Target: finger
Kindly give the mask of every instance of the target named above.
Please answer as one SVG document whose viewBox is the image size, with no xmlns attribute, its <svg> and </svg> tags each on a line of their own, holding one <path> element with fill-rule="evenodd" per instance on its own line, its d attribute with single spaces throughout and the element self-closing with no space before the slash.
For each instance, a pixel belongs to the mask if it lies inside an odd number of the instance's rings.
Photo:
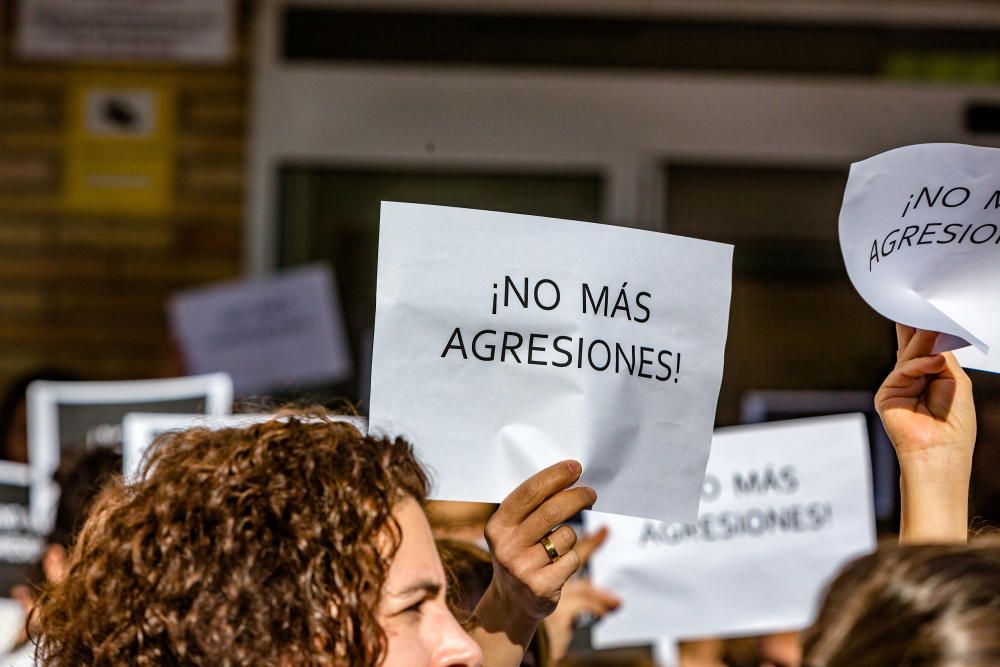
<svg viewBox="0 0 1000 667">
<path fill-rule="evenodd" d="M 876 394 L 875 405 L 878 414 L 883 415 L 885 410 L 899 405 L 895 402 L 901 400 L 911 402 L 921 400 L 930 383 L 941 376 L 936 374 L 945 368 L 945 359 L 939 355 L 933 357 L 923 357 L 906 362 L 898 366 L 886 379 Z"/>
<path fill-rule="evenodd" d="M 903 351 L 899 357 L 899 362 L 921 357 L 925 357 L 931 354 L 935 343 L 939 335 L 937 332 L 922 330 L 916 330 Z"/>
<path fill-rule="evenodd" d="M 588 563 L 591 556 L 606 540 L 609 533 L 607 526 L 602 526 L 599 530 L 594 533 L 585 536 L 579 539 L 575 548 L 580 557 L 582 566 Z"/>
<path fill-rule="evenodd" d="M 940 355 L 945 359 L 945 368 L 938 374 L 943 377 L 952 377 L 958 381 L 964 383 L 971 385 L 971 379 L 952 352 L 945 352 Z"/>
<path fill-rule="evenodd" d="M 556 561 L 545 567 L 543 571 L 548 578 L 552 590 L 556 590 L 561 589 L 566 582 L 579 570 L 581 564 L 578 553 L 571 549 L 568 553 L 561 557 Z"/>
<path fill-rule="evenodd" d="M 912 386 L 914 380 L 920 380 L 929 375 L 936 375 L 945 369 L 947 363 L 944 355 L 934 355 L 932 356 L 923 356 L 900 363 L 887 377 L 884 385 L 889 388 L 906 388 Z"/>
<path fill-rule="evenodd" d="M 890 406 L 890 402 L 900 400 L 915 401 L 920 399 L 933 376 L 946 368 L 946 361 L 943 355 L 935 355 L 931 357 L 922 357 L 897 364 L 896 368 L 888 375 L 876 394 L 875 401 L 876 410 L 881 414 Z"/>
<path fill-rule="evenodd" d="M 621 599 L 608 591 L 597 588 L 588 582 L 585 587 L 577 589 L 575 593 L 581 600 L 585 600 L 594 609 L 601 609 L 603 614 L 606 611 L 617 608 L 621 605 Z"/>
<path fill-rule="evenodd" d="M 579 462 L 570 460 L 558 463 L 535 474 L 520 485 L 506 497 L 495 514 L 495 519 L 507 525 L 516 525 L 534 511 L 547 499 L 576 482 L 583 470 Z M 547 530 L 560 521 L 556 521 L 549 525 Z M 542 536 L 544 532 L 537 536 L 535 541 Z"/>
<path fill-rule="evenodd" d="M 880 411 L 886 401 L 899 398 L 916 399 L 920 397 L 926 388 L 929 378 L 940 371 L 945 367 L 945 361 L 939 354 L 934 357 L 922 357 L 901 363 L 888 375 L 876 394 L 876 408 Z"/>
<path fill-rule="evenodd" d="M 594 588 L 594 596 L 592 599 L 595 603 L 600 605 L 606 611 L 614 610 L 620 607 L 622 603 L 621 599 L 615 595 L 603 590 Z"/>
<path fill-rule="evenodd" d="M 621 605 L 617 598 L 613 604 L 603 599 L 593 598 L 587 598 L 578 600 L 574 610 L 576 616 L 585 612 L 598 619 Z"/>
<path fill-rule="evenodd" d="M 563 523 L 582 510 L 593 505 L 597 497 L 596 491 L 588 487 L 577 487 L 559 492 L 550 498 L 523 520 L 516 530 L 516 541 L 525 546 L 538 541 L 556 526 Z"/>
<path fill-rule="evenodd" d="M 916 331 L 917 330 L 913 327 L 897 323 L 896 325 L 897 347 L 897 352 L 898 354 L 903 352 Z"/>
<path fill-rule="evenodd" d="M 573 528 L 564 524 L 547 536 L 558 554 L 560 558 L 572 550 L 577 541 L 577 535 Z M 539 542 L 537 547 L 531 547 L 531 553 L 537 567 L 541 568 L 553 562 L 543 545 Z"/>
</svg>

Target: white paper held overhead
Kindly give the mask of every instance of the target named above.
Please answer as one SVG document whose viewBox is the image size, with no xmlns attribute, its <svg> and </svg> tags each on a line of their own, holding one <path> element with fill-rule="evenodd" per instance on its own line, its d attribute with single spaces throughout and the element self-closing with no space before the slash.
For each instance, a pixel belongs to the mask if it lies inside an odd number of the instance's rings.
<svg viewBox="0 0 1000 667">
<path fill-rule="evenodd" d="M 621 609 L 603 618 L 593 630 L 594 646 L 604 647 L 646 643 L 668 636 L 682 638 L 754 634 L 803 628 L 811 622 L 820 590 L 846 560 L 874 549 L 875 533 L 866 422 L 863 415 L 855 414 L 719 429 L 713 442 L 704 487 L 700 515 L 694 524 L 664 523 L 585 511 L 585 527 L 590 532 L 605 524 L 611 529 L 607 541 L 591 558 L 591 574 L 596 586 L 612 591 L 623 600 Z"/>
<path fill-rule="evenodd" d="M 946 334 L 938 343 L 938 352 L 973 345 L 974 349 L 960 356 L 964 366 L 996 371 L 1000 366 L 1000 180 L 1000 149 L 953 144 L 923 144 L 894 149 L 852 165 L 840 215 L 840 241 L 848 273 L 859 294 L 879 313 L 897 322 Z"/>
<path fill-rule="evenodd" d="M 731 287 L 732 246 L 639 230 L 530 216 L 442 207 L 382 202 L 370 417 L 372 431 L 410 437 L 433 474 L 435 499 L 499 502 L 522 480 L 556 461 L 575 457 L 585 466 L 582 482 L 597 488 L 599 509 L 675 521 L 695 517 L 721 381 Z"/>
</svg>

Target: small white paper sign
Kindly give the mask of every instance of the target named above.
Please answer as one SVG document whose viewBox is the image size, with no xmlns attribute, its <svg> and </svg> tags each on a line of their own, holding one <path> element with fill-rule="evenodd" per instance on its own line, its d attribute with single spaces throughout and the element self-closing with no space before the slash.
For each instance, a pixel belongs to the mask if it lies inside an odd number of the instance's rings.
<svg viewBox="0 0 1000 667">
<path fill-rule="evenodd" d="M 200 373 L 223 370 L 232 376 L 237 393 L 244 395 L 343 380 L 352 373 L 352 365 L 342 316 L 332 274 L 326 266 L 318 265 L 286 272 L 260 280 L 229 282 L 175 294 L 169 305 L 171 326 L 182 347 L 189 372 Z"/>
<path fill-rule="evenodd" d="M 963 366 L 996 370 L 1000 365 L 1000 292 L 995 288 L 1000 280 L 1000 149 L 953 144 L 923 144 L 895 149 L 852 165 L 840 215 L 840 241 L 848 273 L 858 292 L 874 309 L 891 320 L 946 334 L 938 343 L 938 351 L 973 345 L 974 351 L 963 357 Z"/>
<path fill-rule="evenodd" d="M 373 431 L 408 436 L 432 472 L 436 499 L 498 502 L 530 475 L 562 459 L 575 458 L 584 464 L 583 482 L 598 489 L 598 508 L 625 514 L 677 520 L 695 517 L 721 381 L 731 287 L 732 246 L 640 230 L 487 211 L 382 202 L 370 417 Z"/>
<path fill-rule="evenodd" d="M 652 642 L 667 634 L 680 638 L 754 634 L 802 628 L 811 623 L 820 590 L 846 560 L 874 549 L 875 537 L 867 431 L 864 415 L 855 414 L 719 429 L 713 441 L 698 520 L 691 524 L 663 523 L 585 511 L 585 530 L 592 531 L 605 524 L 611 530 L 607 541 L 591 558 L 591 573 L 595 586 L 613 591 L 623 602 L 621 609 L 605 617 L 594 627 L 593 642 L 599 648 Z"/>
<path fill-rule="evenodd" d="M 210 429 L 243 428 L 266 422 L 279 417 L 273 414 L 204 415 L 192 414 L 149 413 L 136 412 L 127 414 L 122 422 L 123 470 L 124 478 L 129 481 L 134 481 L 141 469 L 146 452 L 156 438 L 167 431 L 179 431 L 197 427 Z M 363 434 L 367 433 L 367 421 L 364 417 L 346 416 L 329 416 L 330 421 L 340 421 L 352 424 Z"/>
<path fill-rule="evenodd" d="M 179 62 L 206 64 L 222 63 L 232 58 L 234 21 L 232 0 L 144 0 L 140 2 L 123 2 L 119 0 L 20 0 L 15 45 L 19 56 L 26 59 Z"/>
<path fill-rule="evenodd" d="M 78 382 L 34 381 L 27 389 L 30 478 L 31 490 L 30 508 L 33 526 L 41 535 L 51 530 L 59 495 L 58 486 L 52 478 L 59 465 L 63 450 L 74 447 L 115 446 L 122 438 L 122 420 L 130 411 L 149 411 L 190 413 L 200 410 L 212 415 L 228 414 L 231 410 L 233 397 L 232 379 L 222 372 L 188 377 L 134 381 Z"/>
</svg>

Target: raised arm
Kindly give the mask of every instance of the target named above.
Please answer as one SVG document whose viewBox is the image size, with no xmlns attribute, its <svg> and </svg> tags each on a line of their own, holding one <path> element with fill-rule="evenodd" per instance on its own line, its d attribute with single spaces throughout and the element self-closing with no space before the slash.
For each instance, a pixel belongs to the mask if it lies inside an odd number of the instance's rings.
<svg viewBox="0 0 1000 667">
<path fill-rule="evenodd" d="M 968 499 L 973 450 L 976 437 L 976 420 L 970 380 L 951 353 L 931 354 L 938 334 L 897 325 L 897 363 L 880 388 L 875 398 L 876 408 L 894 445 L 900 465 L 901 516 L 900 543 L 966 542 L 968 530 Z"/>
<path fill-rule="evenodd" d="M 566 461 L 547 468 L 525 481 L 507 497 L 487 524 L 486 534 L 494 564 L 494 574 L 492 582 L 475 610 L 470 633 L 483 649 L 485 667 L 516 667 L 520 665 L 525 651 L 540 622 L 553 611 L 559 601 L 563 585 L 579 569 L 581 558 L 575 548 L 577 537 L 572 528 L 560 525 L 581 510 L 593 505 L 597 493 L 589 487 L 570 487 L 578 480 L 582 470 L 576 461 Z M 549 555 L 547 546 L 554 550 L 554 558 Z"/>
</svg>

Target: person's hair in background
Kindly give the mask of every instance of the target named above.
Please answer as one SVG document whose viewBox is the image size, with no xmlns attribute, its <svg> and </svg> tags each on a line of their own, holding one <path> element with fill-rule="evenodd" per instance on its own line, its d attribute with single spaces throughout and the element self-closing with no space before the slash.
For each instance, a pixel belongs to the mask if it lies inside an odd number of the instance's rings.
<svg viewBox="0 0 1000 667">
<path fill-rule="evenodd" d="M 238 429 L 168 432 L 155 441 L 138 480 L 133 485 L 113 484 L 101 495 L 73 550 L 66 581 L 46 590 L 36 610 L 39 630 L 38 657 L 46 665 L 178 664 L 377 665 L 386 654 L 386 638 L 376 610 L 392 559 L 403 539 L 394 511 L 407 498 L 423 503 L 429 485 L 407 442 L 362 436 L 352 425 L 332 422 L 315 413 Z"/>
<path fill-rule="evenodd" d="M 493 503 L 464 502 L 460 501 L 432 501 L 427 502 L 425 510 L 432 529 L 436 538 L 461 541 L 485 547 L 485 528 L 491 516 L 496 512 L 498 505 Z"/>
<path fill-rule="evenodd" d="M 569 655 L 559 663 L 559 667 L 657 667 L 655 662 L 647 648 L 622 648 L 595 652 L 585 655 Z"/>
<path fill-rule="evenodd" d="M 804 637 L 804 667 L 882 667 L 889 665 L 932 667 L 995 667 L 1000 664 L 1000 537 L 987 537 L 967 545 L 938 544 L 886 546 L 849 564 L 829 586 L 816 622 Z"/>
<path fill-rule="evenodd" d="M 463 623 L 469 622 L 477 605 L 490 584 L 493 574 L 493 568 L 490 554 L 475 545 L 463 540 L 447 539 L 438 539 L 437 544 L 448 580 L 448 602 L 458 620 Z M 552 667 L 554 661 L 550 659 L 549 643 L 545 624 L 540 624 L 522 660 L 523 667 Z"/>
<path fill-rule="evenodd" d="M 681 667 L 797 667 L 801 661 L 801 650 L 800 633 L 796 631 L 788 631 L 749 636 L 688 641 L 680 641 L 678 647 Z"/>
<path fill-rule="evenodd" d="M 72 372 L 54 368 L 40 368 L 25 373 L 13 379 L 8 385 L 0 402 L 0 459 L 22 463 L 28 463 L 27 424 L 27 387 L 36 380 L 59 381 L 74 381 L 82 379 Z"/>
<path fill-rule="evenodd" d="M 60 491 L 53 528 L 46 538 L 46 549 L 42 561 L 45 581 L 52 582 L 61 581 L 67 566 L 68 553 L 87 517 L 91 507 L 103 488 L 122 474 L 122 457 L 120 447 L 101 447 L 89 448 L 79 447 L 69 449 L 64 452 L 59 467 L 53 477 L 59 487 Z"/>
</svg>

